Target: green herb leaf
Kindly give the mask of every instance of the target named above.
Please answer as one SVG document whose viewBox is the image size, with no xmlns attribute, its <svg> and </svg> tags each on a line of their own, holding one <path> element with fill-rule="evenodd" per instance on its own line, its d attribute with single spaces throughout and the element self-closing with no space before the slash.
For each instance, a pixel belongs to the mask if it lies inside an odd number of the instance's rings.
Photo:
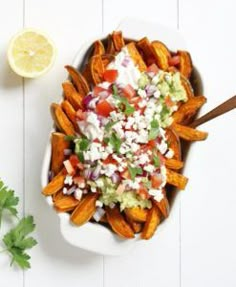
<svg viewBox="0 0 236 287">
<path fill-rule="evenodd" d="M 18 202 L 19 202 L 19 198 L 14 195 L 14 191 L 9 189 L 7 188 L 9 187 L 4 186 L 4 184 L 1 180 L 0 183 L 0 227 L 1 225 L 2 214 L 4 210 L 8 210 L 12 215 L 17 216 L 18 212 L 15 206 L 17 206 Z"/>
<path fill-rule="evenodd" d="M 76 138 L 76 136 L 72 135 L 67 135 L 63 138 L 67 141 L 74 141 Z"/>
<path fill-rule="evenodd" d="M 129 164 L 128 169 L 128 170 L 132 180 L 134 181 L 134 180 L 137 174 L 138 175 L 142 175 L 143 172 L 141 167 L 131 167 Z"/>
<path fill-rule="evenodd" d="M 128 116 L 134 113 L 135 109 L 135 108 L 128 103 L 127 103 L 125 107 L 124 113 L 126 113 L 124 114 Z"/>
<path fill-rule="evenodd" d="M 90 142 L 87 138 L 82 138 L 80 141 L 79 146 L 81 151 L 84 151 L 88 149 Z"/>
<path fill-rule="evenodd" d="M 81 163 L 84 163 L 84 155 L 82 151 L 79 151 L 77 154 L 78 157 Z"/>
<path fill-rule="evenodd" d="M 159 132 L 159 124 L 157 120 L 155 119 L 153 119 L 150 125 L 151 125 L 151 128 L 149 132 L 148 139 L 148 140 L 152 140 L 156 138 L 158 136 Z"/>
<path fill-rule="evenodd" d="M 28 216 L 21 219 L 16 227 L 12 229 L 4 236 L 3 241 L 6 247 L 7 247 L 7 251 L 11 254 L 12 258 L 11 264 L 15 263 L 19 265 L 22 269 L 30 268 L 30 266 L 29 262 L 30 256 L 26 253 L 25 252 L 26 249 L 30 249 L 31 248 L 37 244 L 37 242 L 34 238 L 30 237 L 27 237 L 30 233 L 34 231 L 35 227 L 34 221 L 32 216 Z"/>
<path fill-rule="evenodd" d="M 112 87 L 113 96 L 114 95 L 118 95 L 118 90 L 117 86 L 113 84 Z"/>
<path fill-rule="evenodd" d="M 109 132 L 113 125 L 114 126 L 118 121 L 113 122 L 111 121 L 109 122 L 105 125 L 105 131 L 108 132 Z"/>
<path fill-rule="evenodd" d="M 159 167 L 160 165 L 160 159 L 156 153 L 153 153 L 153 162 L 155 167 Z"/>
<path fill-rule="evenodd" d="M 121 112 L 125 112 L 123 113 L 128 116 L 132 114 L 135 110 L 135 108 L 129 104 L 128 99 L 124 97 L 122 97 L 116 94 L 113 94 L 113 97 L 119 102 L 118 107 L 123 111 Z"/>
<path fill-rule="evenodd" d="M 111 135 L 110 139 L 109 137 L 109 142 L 112 146 L 115 152 L 119 153 L 120 147 L 122 142 L 120 138 L 113 132 Z"/>
</svg>

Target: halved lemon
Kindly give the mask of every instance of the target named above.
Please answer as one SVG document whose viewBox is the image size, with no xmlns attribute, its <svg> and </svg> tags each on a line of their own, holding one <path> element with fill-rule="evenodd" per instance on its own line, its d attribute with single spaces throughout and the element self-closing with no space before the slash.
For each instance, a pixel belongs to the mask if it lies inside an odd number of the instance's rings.
<svg viewBox="0 0 236 287">
<path fill-rule="evenodd" d="M 52 66 L 55 60 L 56 54 L 56 49 L 54 44 L 52 40 L 44 33 L 40 31 L 33 29 L 24 29 L 18 33 L 14 36 L 10 42 L 7 53 L 8 59 L 10 66 L 14 72 L 23 77 L 34 78 L 42 75 L 46 73 Z"/>
</svg>

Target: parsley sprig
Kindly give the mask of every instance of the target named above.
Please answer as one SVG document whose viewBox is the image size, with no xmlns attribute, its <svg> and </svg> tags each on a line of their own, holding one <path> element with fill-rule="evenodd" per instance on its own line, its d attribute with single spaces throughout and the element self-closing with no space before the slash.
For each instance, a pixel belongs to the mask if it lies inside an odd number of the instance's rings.
<svg viewBox="0 0 236 287">
<path fill-rule="evenodd" d="M 6 251 L 10 254 L 11 258 L 11 265 L 14 263 L 18 265 L 21 269 L 26 269 L 30 268 L 30 262 L 29 264 L 30 256 L 26 252 L 26 250 L 31 248 L 37 244 L 37 241 L 32 237 L 27 236 L 34 231 L 35 227 L 34 221 L 32 216 L 27 216 L 19 220 L 18 224 L 5 234 L 2 240 L 6 248 L 4 251 Z M 8 211 L 13 216 L 17 217 L 18 212 L 16 208 L 19 201 L 19 198 L 15 196 L 14 191 L 7 188 L 0 179 L 0 224 L 3 217 L 4 211 Z"/>
</svg>

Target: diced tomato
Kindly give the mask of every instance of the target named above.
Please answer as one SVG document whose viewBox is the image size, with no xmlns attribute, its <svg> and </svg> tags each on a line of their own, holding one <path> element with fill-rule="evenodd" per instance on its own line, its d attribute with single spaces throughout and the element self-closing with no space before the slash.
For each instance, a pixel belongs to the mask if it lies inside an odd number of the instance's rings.
<svg viewBox="0 0 236 287">
<path fill-rule="evenodd" d="M 152 147 L 150 148 L 155 148 L 156 146 L 156 141 L 155 140 L 151 140 L 148 142 L 148 146 Z"/>
<path fill-rule="evenodd" d="M 152 73 L 157 74 L 159 70 L 159 69 L 156 64 L 153 63 L 153 64 L 148 67 L 147 70 L 148 73 Z"/>
<path fill-rule="evenodd" d="M 169 65 L 172 66 L 177 66 L 180 62 L 180 57 L 177 55 L 172 57 L 169 59 Z"/>
<path fill-rule="evenodd" d="M 121 177 L 127 179 L 131 179 L 130 174 L 127 168 L 126 171 L 125 169 L 122 173 L 121 171 Z"/>
<path fill-rule="evenodd" d="M 79 162 L 79 160 L 77 156 L 75 155 L 71 155 L 69 159 L 70 162 L 74 169 L 75 168 L 76 168 Z"/>
<path fill-rule="evenodd" d="M 98 96 L 101 94 L 99 93 L 106 92 L 110 92 L 106 89 L 98 86 L 95 86 L 93 90 L 94 96 Z"/>
<path fill-rule="evenodd" d="M 140 185 L 140 187 L 137 191 L 137 192 L 140 196 L 142 199 L 146 199 L 150 198 L 150 196 L 146 187 L 142 185 Z"/>
<path fill-rule="evenodd" d="M 117 162 L 110 154 L 104 161 L 103 159 L 103 164 L 115 164 L 116 166 Z"/>
<path fill-rule="evenodd" d="M 81 176 L 75 176 L 73 179 L 73 181 L 74 183 L 79 185 L 84 184 L 85 184 L 85 179 Z"/>
<path fill-rule="evenodd" d="M 105 117 L 108 117 L 109 115 L 114 109 L 106 100 L 104 100 L 100 101 L 96 106 L 96 108 L 97 114 L 98 114 Z"/>
<path fill-rule="evenodd" d="M 166 96 L 168 97 L 165 97 L 165 103 L 167 107 L 172 107 L 175 103 L 171 100 L 170 96 Z"/>
<path fill-rule="evenodd" d="M 64 165 L 66 170 L 69 175 L 74 175 L 75 174 L 75 170 L 72 165 L 70 161 L 71 160 L 67 160 L 63 162 Z"/>
<path fill-rule="evenodd" d="M 135 96 L 136 94 L 136 92 L 133 87 L 129 84 L 127 84 L 122 90 L 123 95 L 129 100 Z"/>
<path fill-rule="evenodd" d="M 77 110 L 76 114 L 76 118 L 79 120 L 85 120 L 86 118 L 86 113 L 84 112 L 80 109 L 78 110 Z"/>
<path fill-rule="evenodd" d="M 161 176 L 156 175 L 152 175 L 151 179 L 152 187 L 157 189 L 158 188 L 159 188 L 162 182 L 162 180 Z"/>
<path fill-rule="evenodd" d="M 104 80 L 111 83 L 115 82 L 116 78 L 117 80 L 118 75 L 118 71 L 114 69 L 110 69 L 112 70 L 106 70 L 103 75 Z"/>
</svg>

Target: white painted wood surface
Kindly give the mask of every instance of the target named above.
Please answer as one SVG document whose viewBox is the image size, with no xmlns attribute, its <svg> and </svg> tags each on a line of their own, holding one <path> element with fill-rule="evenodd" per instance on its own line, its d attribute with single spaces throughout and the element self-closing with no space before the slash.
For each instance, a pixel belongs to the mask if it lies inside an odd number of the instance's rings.
<svg viewBox="0 0 236 287">
<path fill-rule="evenodd" d="M 223 286 L 232 287 L 236 286 L 236 234 L 235 229 L 236 205 L 235 162 L 236 158 L 235 145 L 235 111 L 201 127 L 211 133 L 207 141 L 195 144 L 192 148 L 185 171 L 190 180 L 187 189 L 181 195 L 181 205 L 179 199 L 161 236 L 156 235 L 151 241 L 142 243 L 131 253 L 121 257 L 105 257 L 78 250 L 64 242 L 60 235 L 57 216 L 49 209 L 40 194 L 40 172 L 43 153 L 51 125 L 49 110 L 49 103 L 59 100 L 61 92 L 61 83 L 66 76 L 63 66 L 71 62 L 81 43 L 88 38 L 103 31 L 107 33 L 115 29 L 123 17 L 128 16 L 155 21 L 175 28 L 179 27 L 185 38 L 193 58 L 203 78 L 205 94 L 208 98 L 208 103 L 201 112 L 207 111 L 235 93 L 236 88 L 235 73 L 236 59 L 235 55 L 236 45 L 234 34 L 236 20 L 234 15 L 236 6 L 235 1 L 231 0 L 206 1 L 174 0 L 117 1 L 113 0 L 71 0 L 63 1 L 10 0 L 1 2 L 0 17 L 1 30 L 0 37 L 0 59 L 1 63 L 0 84 L 0 126 L 2 133 L 0 145 L 0 176 L 21 196 L 22 212 L 33 214 L 37 224 L 36 234 L 39 244 L 32 251 L 32 269 L 25 272 L 8 268 L 8 257 L 4 254 L 0 254 L 0 287 L 72 286 L 95 287 L 118 287 L 155 286 L 168 287 Z M 6 46 L 11 36 L 23 27 L 34 27 L 44 30 L 54 39 L 58 48 L 58 57 L 55 65 L 49 73 L 40 79 L 23 81 L 11 72 L 6 63 Z"/>
</svg>

